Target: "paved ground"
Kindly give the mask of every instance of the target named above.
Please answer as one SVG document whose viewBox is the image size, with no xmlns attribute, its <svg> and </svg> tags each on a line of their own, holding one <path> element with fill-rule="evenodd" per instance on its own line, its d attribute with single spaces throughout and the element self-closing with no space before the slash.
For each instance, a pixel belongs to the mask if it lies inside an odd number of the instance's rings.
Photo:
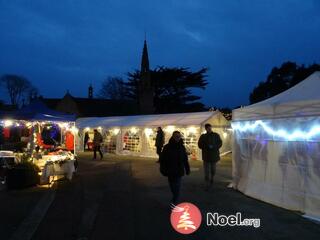
<svg viewBox="0 0 320 240">
<path fill-rule="evenodd" d="M 104 161 L 92 161 L 87 153 L 81 156 L 79 170 L 72 182 L 64 181 L 59 182 L 56 190 L 55 199 L 49 208 L 47 213 L 40 224 L 32 239 L 69 239 L 109 239 L 113 240 L 120 239 L 136 239 L 140 240 L 149 239 L 169 240 L 184 239 L 316 239 L 320 236 L 320 225 L 315 224 L 303 218 L 299 215 L 247 197 L 240 193 L 226 187 L 231 180 L 231 164 L 230 157 L 225 157 L 217 169 L 217 181 L 213 191 L 207 192 L 203 191 L 201 162 L 192 162 L 192 174 L 183 178 L 182 200 L 194 203 L 200 208 L 203 213 L 216 211 L 220 214 L 233 214 L 240 211 L 244 217 L 261 218 L 261 227 L 257 229 L 250 227 L 207 227 L 204 223 L 196 233 L 188 236 L 180 235 L 173 230 L 169 222 L 169 212 L 168 207 L 170 195 L 166 179 L 159 174 L 158 166 L 153 159 L 148 159 L 127 157 L 109 156 Z"/>
<path fill-rule="evenodd" d="M 26 218 L 30 215 L 34 207 L 38 202 L 46 193 L 49 190 L 45 188 L 32 188 L 21 190 L 16 190 L 8 191 L 1 186 L 0 195 L 0 239 L 9 239 L 17 230 L 25 218 Z"/>
</svg>

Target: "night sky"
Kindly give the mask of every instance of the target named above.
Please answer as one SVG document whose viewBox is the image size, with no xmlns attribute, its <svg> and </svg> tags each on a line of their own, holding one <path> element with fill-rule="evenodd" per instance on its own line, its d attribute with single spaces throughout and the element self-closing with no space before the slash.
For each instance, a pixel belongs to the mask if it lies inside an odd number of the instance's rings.
<svg viewBox="0 0 320 240">
<path fill-rule="evenodd" d="M 264 80 L 273 67 L 289 60 L 302 64 L 320 63 L 320 0 L 228 0 L 224 1 L 206 0 L 163 0 L 159 1 L 119 0 L 64 0 L 54 1 L 32 0 L 0 0 L 0 74 L 11 73 L 25 76 L 39 89 L 41 94 L 47 97 L 62 97 L 68 89 L 72 95 L 82 97 L 87 96 L 87 86 L 92 83 L 96 93 L 106 76 L 125 76 L 126 72 L 139 68 L 145 32 L 147 36 L 150 63 L 152 68 L 159 66 L 182 66 L 197 70 L 202 67 L 209 67 L 208 77 L 209 83 L 206 91 L 196 91 L 203 96 L 203 102 L 209 106 L 232 107 L 248 104 L 249 93 L 258 82 Z"/>
</svg>

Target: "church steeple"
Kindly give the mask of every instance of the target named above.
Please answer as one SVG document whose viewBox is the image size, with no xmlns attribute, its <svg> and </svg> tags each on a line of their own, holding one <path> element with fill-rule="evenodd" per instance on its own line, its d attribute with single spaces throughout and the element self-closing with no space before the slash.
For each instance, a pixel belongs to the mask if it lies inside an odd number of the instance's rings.
<svg viewBox="0 0 320 240">
<path fill-rule="evenodd" d="M 143 49 L 141 63 L 141 70 L 140 74 L 141 78 L 139 84 L 139 105 L 140 113 L 145 114 L 150 114 L 154 113 L 154 87 L 151 81 L 151 77 L 149 65 L 149 59 L 148 54 L 147 43 L 145 39 Z"/>
<path fill-rule="evenodd" d="M 143 50 L 141 64 L 141 73 L 148 72 L 149 72 L 149 61 L 148 52 L 146 38 L 144 41 L 144 45 Z"/>
<path fill-rule="evenodd" d="M 88 98 L 91 99 L 93 98 L 93 89 L 92 84 L 90 84 L 88 90 Z"/>
</svg>

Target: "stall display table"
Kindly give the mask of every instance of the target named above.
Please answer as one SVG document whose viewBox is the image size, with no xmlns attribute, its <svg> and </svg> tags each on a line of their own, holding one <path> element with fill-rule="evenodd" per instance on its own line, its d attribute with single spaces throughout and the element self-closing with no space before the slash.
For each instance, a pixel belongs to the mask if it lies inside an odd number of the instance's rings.
<svg viewBox="0 0 320 240">
<path fill-rule="evenodd" d="M 47 155 L 43 155 L 41 159 L 37 160 L 36 159 L 36 163 L 41 169 L 41 177 L 40 181 L 42 184 L 46 183 L 50 183 L 55 177 L 62 176 L 70 180 L 71 180 L 75 171 L 75 162 L 76 160 L 73 154 L 67 151 L 61 151 L 57 152 L 51 153 Z"/>
</svg>

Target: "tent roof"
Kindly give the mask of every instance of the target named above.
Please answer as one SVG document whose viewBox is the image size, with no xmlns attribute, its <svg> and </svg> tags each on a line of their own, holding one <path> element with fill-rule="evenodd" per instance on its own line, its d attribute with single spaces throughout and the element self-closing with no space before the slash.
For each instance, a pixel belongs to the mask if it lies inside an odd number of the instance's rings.
<svg viewBox="0 0 320 240">
<path fill-rule="evenodd" d="M 277 95 L 265 100 L 249 106 L 242 108 L 237 109 L 233 111 L 233 120 L 246 120 L 253 119 L 276 118 L 311 116 L 320 115 L 320 96 L 319 92 L 320 86 L 320 73 L 319 71 L 312 74 L 307 78 L 301 82 L 289 89 Z"/>
<path fill-rule="evenodd" d="M 169 114 L 147 115 L 126 116 L 112 117 L 105 117 L 85 118 L 81 118 L 77 119 L 76 124 L 78 128 L 93 127 L 114 127 L 119 126 L 117 127 L 130 126 L 148 126 L 152 127 L 174 125 L 180 126 L 189 125 L 199 125 L 205 123 L 209 119 L 218 113 L 222 114 L 218 111 L 212 112 L 205 112 L 185 113 Z"/>
<path fill-rule="evenodd" d="M 34 101 L 27 106 L 19 110 L 10 113 L 6 115 L 2 113 L 2 116 L 6 116 L 19 120 L 25 120 L 46 121 L 75 121 L 75 115 L 67 114 L 52 110 L 47 107 L 46 106 L 43 102 L 39 101 Z"/>
</svg>

